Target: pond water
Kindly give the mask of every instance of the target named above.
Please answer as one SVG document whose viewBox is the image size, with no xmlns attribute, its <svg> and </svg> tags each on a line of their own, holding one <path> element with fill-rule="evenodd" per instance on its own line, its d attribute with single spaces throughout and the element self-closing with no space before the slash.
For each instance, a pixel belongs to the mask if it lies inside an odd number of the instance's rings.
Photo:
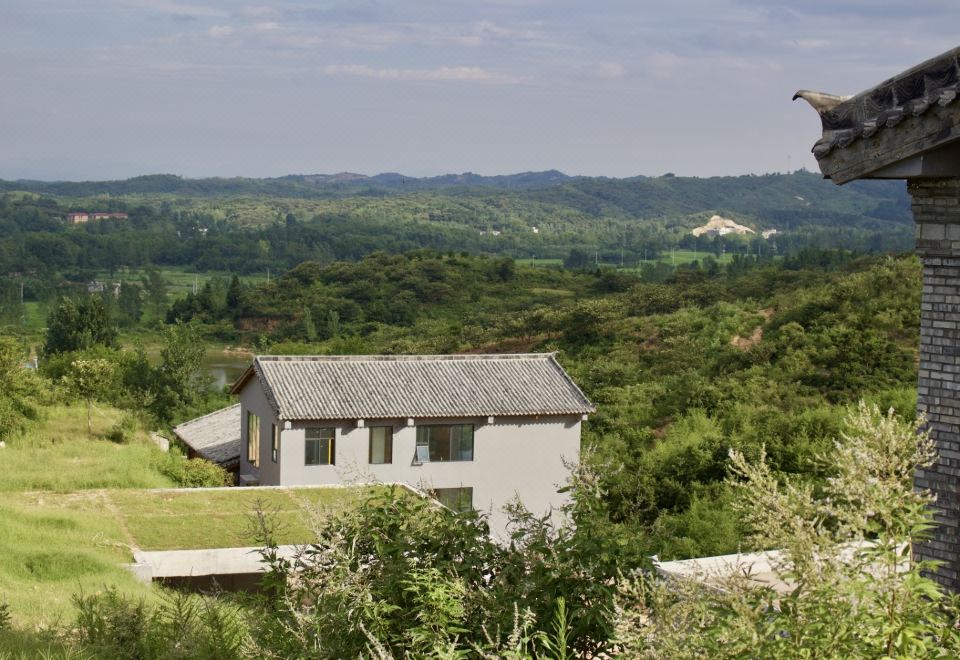
<svg viewBox="0 0 960 660">
<path fill-rule="evenodd" d="M 251 363 L 252 359 L 251 354 L 220 349 L 208 349 L 203 359 L 202 365 L 204 370 L 212 380 L 212 387 L 217 390 L 221 390 L 225 386 L 231 385 Z"/>
</svg>

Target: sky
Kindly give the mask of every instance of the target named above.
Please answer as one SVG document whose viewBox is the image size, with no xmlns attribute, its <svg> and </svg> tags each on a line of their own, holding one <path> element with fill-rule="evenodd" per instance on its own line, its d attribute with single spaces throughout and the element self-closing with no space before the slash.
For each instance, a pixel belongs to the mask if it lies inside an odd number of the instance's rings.
<svg viewBox="0 0 960 660">
<path fill-rule="evenodd" d="M 855 93 L 959 44 L 960 4 L 954 0 L 767 0 L 411 0 L 287 1 L 253 4 L 215 0 L 0 0 L 0 178 L 94 180 L 165 172 L 185 176 L 279 176 L 298 173 L 393 172 L 422 176 L 471 171 L 488 175 L 556 168 L 569 174 L 617 177 L 664 174 L 707 176 L 817 169 L 810 148 L 821 132 L 816 112 L 791 96 L 800 88 L 843 94 Z"/>
</svg>

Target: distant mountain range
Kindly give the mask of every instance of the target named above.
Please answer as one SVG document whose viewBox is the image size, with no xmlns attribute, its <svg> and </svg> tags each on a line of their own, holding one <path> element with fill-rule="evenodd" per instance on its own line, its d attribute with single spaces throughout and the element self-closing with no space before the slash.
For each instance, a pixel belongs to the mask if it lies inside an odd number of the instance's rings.
<svg viewBox="0 0 960 660">
<path fill-rule="evenodd" d="M 556 170 L 490 176 L 467 173 L 418 178 L 398 173 L 383 173 L 371 176 L 347 172 L 335 174 L 296 174 L 271 178 L 211 178 L 191 179 L 169 174 L 144 175 L 124 180 L 83 182 L 20 180 L 0 180 L 0 191 L 23 191 L 69 197 L 97 195 L 169 195 L 187 197 L 219 197 L 254 196 L 311 199 L 350 197 L 380 197 L 432 191 L 445 196 L 490 198 L 491 194 L 541 204 L 557 205 L 592 216 L 622 216 L 652 218 L 690 214 L 710 210 L 763 218 L 780 226 L 829 215 L 842 222 L 843 215 L 897 222 L 910 222 L 909 198 L 901 181 L 861 181 L 839 187 L 813 173 L 799 171 L 788 174 L 750 175 L 700 178 L 675 176 L 617 178 L 570 176 Z"/>
<path fill-rule="evenodd" d="M 170 174 L 156 174 L 139 176 L 123 180 L 74 182 L 68 181 L 0 180 L 0 191 L 19 190 L 68 196 L 79 196 L 93 194 L 131 194 L 226 195 L 250 193 L 289 197 L 307 197 L 346 194 L 395 192 L 452 188 L 488 188 L 521 189 L 558 185 L 579 177 L 571 177 L 555 169 L 541 172 L 527 172 L 507 175 L 485 176 L 469 172 L 421 178 L 413 177 L 398 173 L 383 173 L 371 176 L 347 172 L 332 174 L 295 174 L 272 178 L 220 177 L 192 179 Z"/>
</svg>

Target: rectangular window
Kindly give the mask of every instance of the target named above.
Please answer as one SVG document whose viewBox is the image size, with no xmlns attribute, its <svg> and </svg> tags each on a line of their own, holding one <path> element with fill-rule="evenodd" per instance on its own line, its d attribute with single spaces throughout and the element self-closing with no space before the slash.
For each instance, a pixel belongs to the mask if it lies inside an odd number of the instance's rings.
<svg viewBox="0 0 960 660">
<path fill-rule="evenodd" d="M 369 464 L 392 464 L 393 427 L 388 426 L 370 427 L 369 448 Z"/>
<path fill-rule="evenodd" d="M 417 456 L 418 462 L 472 461 L 474 448 L 474 425 L 434 425 L 417 427 Z"/>
<path fill-rule="evenodd" d="M 272 424 L 271 427 L 272 431 L 271 436 L 271 459 L 273 463 L 276 463 L 278 459 L 279 444 L 280 436 L 280 429 L 276 425 Z"/>
<path fill-rule="evenodd" d="M 473 491 L 472 487 L 460 487 L 458 488 L 439 488 L 431 491 L 431 495 L 442 504 L 453 511 L 462 513 L 473 509 L 472 496 Z"/>
<path fill-rule="evenodd" d="M 254 467 L 259 467 L 260 420 L 258 416 L 251 411 L 247 411 L 247 462 Z"/>
<path fill-rule="evenodd" d="M 335 428 L 315 428 L 307 428 L 305 432 L 305 465 L 335 465 Z"/>
</svg>

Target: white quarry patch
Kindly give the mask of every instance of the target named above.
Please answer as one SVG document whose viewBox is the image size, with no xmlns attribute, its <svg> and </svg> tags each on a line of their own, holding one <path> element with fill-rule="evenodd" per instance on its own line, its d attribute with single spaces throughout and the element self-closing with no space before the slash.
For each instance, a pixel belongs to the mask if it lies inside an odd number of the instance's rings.
<svg viewBox="0 0 960 660">
<path fill-rule="evenodd" d="M 749 234 L 755 234 L 755 231 L 734 221 L 734 220 L 717 215 L 713 215 L 705 225 L 693 229 L 691 232 L 694 236 L 709 235 L 718 235 L 722 236 L 727 234 L 734 233 L 742 235 Z"/>
<path fill-rule="evenodd" d="M 771 236 L 778 234 L 778 230 L 774 229 L 772 229 L 762 230 L 761 234 L 764 239 L 768 239 Z"/>
</svg>

